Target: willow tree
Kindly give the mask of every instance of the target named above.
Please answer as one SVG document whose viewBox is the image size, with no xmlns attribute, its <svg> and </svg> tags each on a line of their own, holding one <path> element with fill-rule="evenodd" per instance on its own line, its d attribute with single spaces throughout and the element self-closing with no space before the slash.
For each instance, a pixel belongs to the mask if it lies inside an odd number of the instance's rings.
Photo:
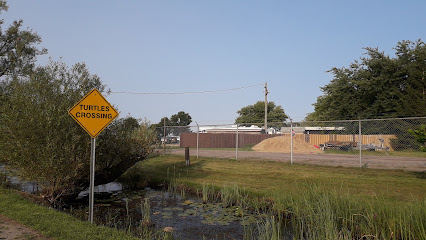
<svg viewBox="0 0 426 240">
<path fill-rule="evenodd" d="M 43 196 L 52 203 L 58 200 L 74 196 L 81 190 L 88 186 L 89 181 L 90 137 L 66 112 L 87 93 L 95 87 L 100 91 L 105 91 L 105 87 L 97 76 L 90 73 L 84 64 L 76 64 L 70 68 L 59 62 L 51 62 L 46 66 L 39 67 L 33 70 L 31 74 L 12 78 L 5 89 L 8 96 L 7 101 L 0 104 L 0 122 L 3 131 L 0 135 L 0 161 L 17 170 L 20 177 L 37 182 L 41 186 Z M 109 182 L 114 180 L 135 163 L 145 158 L 152 150 L 152 144 L 155 136 L 153 131 L 149 130 L 147 124 L 141 124 L 135 119 L 128 117 L 115 121 L 99 135 L 98 140 L 95 183 L 100 184 Z"/>
</svg>

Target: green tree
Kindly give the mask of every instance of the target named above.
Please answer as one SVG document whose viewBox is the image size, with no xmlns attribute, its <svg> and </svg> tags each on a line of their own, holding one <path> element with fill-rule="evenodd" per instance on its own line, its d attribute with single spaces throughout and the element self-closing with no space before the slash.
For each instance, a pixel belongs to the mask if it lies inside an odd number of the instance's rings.
<svg viewBox="0 0 426 240">
<path fill-rule="evenodd" d="M 0 125 L 2 129 L 0 136 L 0 161 L 17 170 L 22 178 L 35 181 L 41 186 L 44 197 L 52 203 L 59 199 L 74 195 L 89 184 L 90 137 L 66 112 L 87 93 L 95 87 L 101 92 L 106 89 L 98 77 L 89 73 L 84 64 L 76 64 L 70 69 L 64 63 L 50 62 L 47 66 L 35 68 L 29 76 L 12 77 L 5 89 L 9 100 L 0 104 Z M 140 125 L 135 119 L 129 117 L 115 121 L 99 135 L 97 143 L 96 180 L 97 184 L 105 183 L 113 180 L 136 162 L 146 157 L 152 150 L 153 132 L 144 124 Z"/>
<path fill-rule="evenodd" d="M 178 113 L 171 116 L 170 121 L 171 126 L 175 126 L 176 127 L 171 129 L 171 133 L 177 136 L 178 136 L 183 132 L 190 132 L 190 128 L 188 126 L 191 124 L 192 120 L 191 116 L 187 113 L 183 111 L 179 111 Z"/>
<path fill-rule="evenodd" d="M 163 137 L 164 137 L 164 132 L 166 136 L 170 134 L 171 130 L 171 128 L 169 127 L 164 128 L 164 126 L 171 126 L 170 120 L 168 117 L 165 117 L 161 118 L 160 122 L 151 126 L 154 130 L 155 129 L 158 140 L 159 139 Z"/>
<path fill-rule="evenodd" d="M 22 74 L 31 70 L 34 66 L 36 60 L 36 56 L 47 53 L 47 49 L 39 49 L 35 46 L 42 42 L 41 38 L 35 33 L 30 30 L 21 30 L 23 24 L 23 20 L 17 20 L 15 21 L 3 31 L 4 20 L 2 18 L 0 21 L 0 78 L 5 75 Z M 0 1 L 0 14 L 4 11 L 8 11 L 8 7 L 6 1 Z"/>
<path fill-rule="evenodd" d="M 316 110 L 307 116 L 306 120 L 332 120 L 347 119 L 370 118 L 381 118 L 415 116 L 426 116 L 426 82 L 425 78 L 426 66 L 426 44 L 420 40 L 416 41 L 417 42 L 405 41 L 399 42 L 395 48 L 396 52 L 396 57 L 392 58 L 375 48 L 365 48 L 367 57 L 363 57 L 358 61 L 353 62 L 349 67 L 333 68 L 329 71 L 333 74 L 333 78 L 330 83 L 320 89 L 325 93 L 317 98 L 317 102 L 313 104 Z"/>
<path fill-rule="evenodd" d="M 164 126 L 166 126 L 165 132 L 166 136 L 170 134 L 172 134 L 178 136 L 183 132 L 189 132 L 190 128 L 188 126 L 192 121 L 192 120 L 191 116 L 187 113 L 183 111 L 179 111 L 178 113 L 173 115 L 169 118 L 167 117 L 163 117 L 158 124 L 153 124 L 152 127 L 156 129 L 157 134 L 157 138 L 160 138 L 164 137 Z"/>
<path fill-rule="evenodd" d="M 265 116 L 265 101 L 259 101 L 253 105 L 249 105 L 240 109 L 237 113 L 239 115 L 236 120 L 235 123 L 241 124 L 245 124 L 247 127 L 253 123 L 259 124 L 264 122 Z M 284 122 L 288 117 L 281 106 L 277 106 L 274 102 L 268 102 L 267 108 L 268 122 L 279 123 Z M 273 127 L 278 127 L 283 124 L 269 124 Z"/>
</svg>

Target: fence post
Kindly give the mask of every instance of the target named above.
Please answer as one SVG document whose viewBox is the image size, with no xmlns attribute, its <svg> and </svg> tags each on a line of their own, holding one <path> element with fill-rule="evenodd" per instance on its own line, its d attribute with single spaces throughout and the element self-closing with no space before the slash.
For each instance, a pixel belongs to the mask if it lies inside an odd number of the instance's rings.
<svg viewBox="0 0 426 240">
<path fill-rule="evenodd" d="M 185 156 L 186 166 L 190 166 L 190 157 L 189 148 L 187 145 L 185 148 Z"/>
<path fill-rule="evenodd" d="M 361 125 L 361 120 L 359 120 L 359 156 L 360 168 L 362 168 L 362 134 L 361 130 L 362 132 Z"/>
<path fill-rule="evenodd" d="M 165 119 L 164 117 L 163 126 L 164 129 L 163 134 L 163 142 L 164 154 L 165 156 L 166 150 L 166 124 Z"/>
<path fill-rule="evenodd" d="M 291 164 L 293 164 L 293 126 L 292 119 L 290 119 L 291 125 L 290 131 L 291 143 L 291 147 L 290 145 L 291 149 L 290 149 L 291 151 L 291 157 L 290 155 Z"/>
<path fill-rule="evenodd" d="M 197 160 L 199 157 L 199 133 L 200 129 L 199 131 L 199 126 L 197 122 L 196 121 L 197 127 Z"/>
<path fill-rule="evenodd" d="M 238 124 L 235 126 L 237 126 L 236 129 L 237 127 L 236 132 L 236 160 L 238 160 Z"/>
</svg>

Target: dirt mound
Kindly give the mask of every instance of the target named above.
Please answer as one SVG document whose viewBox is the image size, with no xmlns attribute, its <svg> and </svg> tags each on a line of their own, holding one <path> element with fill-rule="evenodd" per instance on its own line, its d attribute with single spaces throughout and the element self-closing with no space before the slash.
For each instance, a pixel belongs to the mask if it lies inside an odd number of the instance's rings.
<svg viewBox="0 0 426 240">
<path fill-rule="evenodd" d="M 292 140 L 288 137 L 275 137 L 267 139 L 266 139 L 254 146 L 252 149 L 256 151 L 263 152 L 273 152 L 290 153 L 291 141 Z M 304 141 L 300 139 L 294 138 L 293 141 L 293 153 L 323 153 L 323 151 Z"/>
</svg>

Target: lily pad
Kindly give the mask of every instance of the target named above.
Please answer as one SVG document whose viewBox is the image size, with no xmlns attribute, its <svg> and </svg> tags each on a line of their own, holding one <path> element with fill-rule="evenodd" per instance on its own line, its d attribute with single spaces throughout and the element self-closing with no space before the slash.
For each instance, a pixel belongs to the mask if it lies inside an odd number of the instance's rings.
<svg viewBox="0 0 426 240">
<path fill-rule="evenodd" d="M 97 203 L 99 204 L 94 204 L 98 207 L 108 207 L 112 205 L 108 203 Z"/>
<path fill-rule="evenodd" d="M 194 203 L 194 202 L 190 200 L 187 200 L 182 203 L 185 205 L 189 205 Z"/>
</svg>

